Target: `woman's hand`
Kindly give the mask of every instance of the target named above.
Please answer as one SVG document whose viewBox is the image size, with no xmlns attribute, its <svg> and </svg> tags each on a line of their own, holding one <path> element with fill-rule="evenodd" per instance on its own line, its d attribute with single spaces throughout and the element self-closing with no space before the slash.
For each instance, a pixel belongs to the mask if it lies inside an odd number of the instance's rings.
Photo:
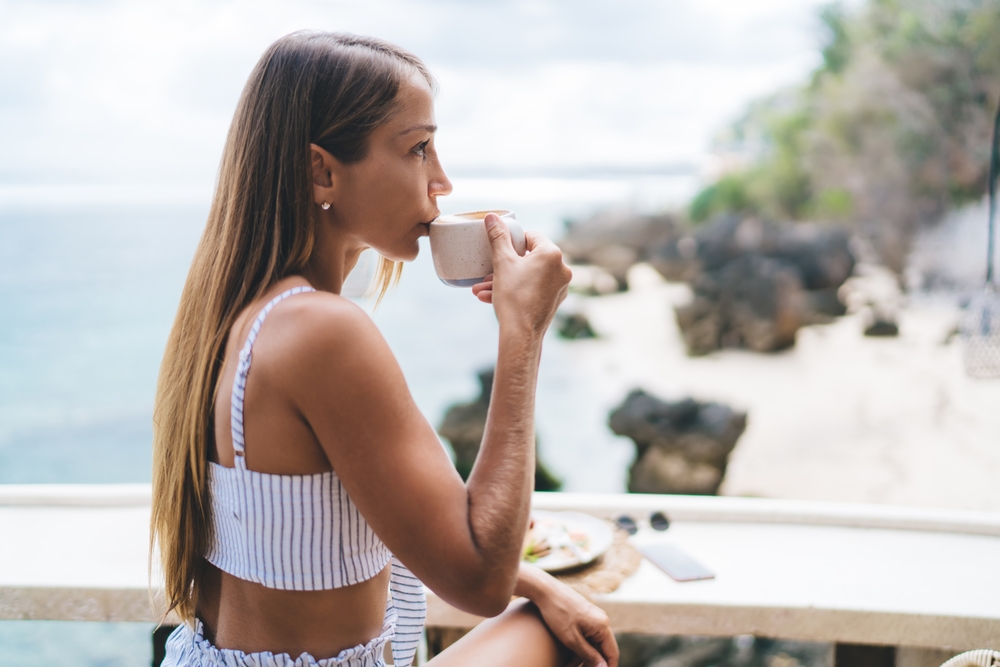
<svg viewBox="0 0 1000 667">
<path fill-rule="evenodd" d="M 618 646 L 605 612 L 565 584 L 537 568 L 527 564 L 522 564 L 516 593 L 530 599 L 538 608 L 548 628 L 558 640 L 577 656 L 578 661 L 570 664 L 586 667 L 617 667 L 619 656 Z"/>
<path fill-rule="evenodd" d="M 498 216 L 489 213 L 485 221 L 492 249 L 494 272 L 472 288 L 474 294 L 483 302 L 493 304 L 502 329 L 507 326 L 524 329 L 535 334 L 544 333 L 554 317 L 556 309 L 565 297 L 572 272 L 563 261 L 560 249 L 544 236 L 531 232 L 525 232 L 526 252 L 524 257 L 518 256 L 513 247 L 508 229 Z"/>
</svg>

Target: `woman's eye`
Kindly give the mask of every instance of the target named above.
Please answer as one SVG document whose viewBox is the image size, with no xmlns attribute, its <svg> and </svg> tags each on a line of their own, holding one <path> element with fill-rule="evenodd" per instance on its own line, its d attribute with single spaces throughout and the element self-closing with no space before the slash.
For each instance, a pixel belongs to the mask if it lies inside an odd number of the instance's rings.
<svg viewBox="0 0 1000 667">
<path fill-rule="evenodd" d="M 423 157 L 427 156 L 426 155 L 426 149 L 428 145 L 430 140 L 425 140 L 427 141 L 422 142 L 415 147 L 414 150 L 415 153 Z"/>
</svg>

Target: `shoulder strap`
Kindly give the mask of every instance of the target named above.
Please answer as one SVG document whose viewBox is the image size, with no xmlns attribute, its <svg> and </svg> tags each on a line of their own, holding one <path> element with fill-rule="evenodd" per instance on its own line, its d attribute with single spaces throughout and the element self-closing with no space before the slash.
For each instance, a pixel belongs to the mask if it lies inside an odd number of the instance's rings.
<svg viewBox="0 0 1000 667">
<path fill-rule="evenodd" d="M 257 317 L 239 354 L 239 361 L 234 380 L 231 398 L 231 434 L 235 457 L 235 463 L 237 468 L 246 469 L 243 415 L 243 408 L 246 384 L 252 357 L 252 348 L 267 315 L 278 303 L 287 298 L 296 294 L 316 291 L 310 286 L 297 286 L 281 293 L 266 304 Z"/>
</svg>

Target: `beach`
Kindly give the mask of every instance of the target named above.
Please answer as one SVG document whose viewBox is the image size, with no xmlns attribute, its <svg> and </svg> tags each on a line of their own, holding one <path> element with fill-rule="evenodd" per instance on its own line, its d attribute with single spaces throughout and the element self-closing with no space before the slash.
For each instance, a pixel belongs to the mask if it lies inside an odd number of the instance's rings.
<svg viewBox="0 0 1000 667">
<path fill-rule="evenodd" d="M 844 316 L 829 324 L 803 327 L 793 348 L 769 355 L 728 349 L 700 358 L 687 357 L 671 307 L 689 298 L 686 285 L 665 283 L 649 266 L 637 265 L 631 270 L 629 292 L 578 301 L 601 338 L 576 343 L 577 362 L 610 407 L 635 386 L 670 400 L 687 396 L 722 402 L 748 412 L 748 426 L 732 455 L 721 492 L 730 495 L 827 500 L 1000 511 L 994 483 L 1000 473 L 1000 381 L 970 379 L 963 371 L 960 338 L 952 335 L 959 313 L 955 300 L 944 297 L 911 297 L 901 311 L 899 338 L 865 338 L 860 314 Z"/>
</svg>

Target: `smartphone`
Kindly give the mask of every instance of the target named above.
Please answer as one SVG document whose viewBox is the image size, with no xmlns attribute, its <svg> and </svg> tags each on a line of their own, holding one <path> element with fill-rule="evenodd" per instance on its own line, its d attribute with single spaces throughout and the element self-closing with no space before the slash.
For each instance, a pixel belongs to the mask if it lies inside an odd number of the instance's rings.
<svg viewBox="0 0 1000 667">
<path fill-rule="evenodd" d="M 659 542 L 640 546 L 639 550 L 644 556 L 674 579 L 681 582 L 708 579 L 715 578 L 715 573 L 697 561 L 678 547 L 670 543 L 664 542 Z"/>
</svg>

